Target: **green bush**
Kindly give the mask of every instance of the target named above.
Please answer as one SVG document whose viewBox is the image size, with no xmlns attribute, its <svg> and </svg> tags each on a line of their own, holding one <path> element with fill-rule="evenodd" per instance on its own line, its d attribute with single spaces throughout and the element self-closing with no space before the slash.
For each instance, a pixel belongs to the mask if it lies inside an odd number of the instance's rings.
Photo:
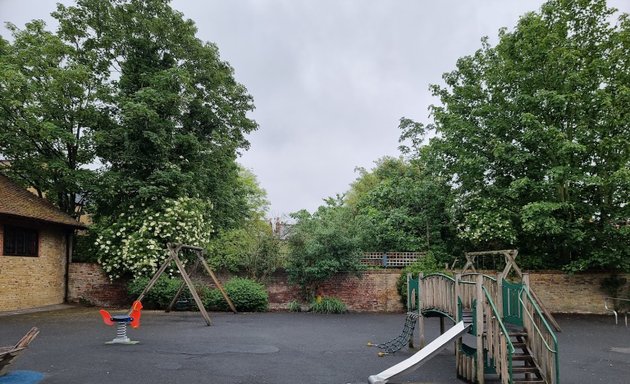
<svg viewBox="0 0 630 384">
<path fill-rule="evenodd" d="M 98 249 L 95 244 L 96 238 L 96 233 L 91 230 L 86 230 L 81 233 L 74 236 L 74 246 L 72 258 L 72 261 L 80 263 L 82 262 L 87 263 L 92 263 L 97 262 L 98 257 L 97 256 Z"/>
<path fill-rule="evenodd" d="M 301 306 L 299 302 L 295 300 L 289 302 L 287 307 L 289 312 L 301 312 Z"/>
<path fill-rule="evenodd" d="M 334 297 L 323 297 L 311 303 L 310 311 L 317 313 L 334 314 L 339 314 L 347 312 L 347 308 L 345 304 L 339 299 Z"/>
<path fill-rule="evenodd" d="M 174 297 L 183 281 L 181 278 L 172 278 L 167 275 L 162 275 L 151 289 L 146 294 L 142 301 L 144 309 L 166 309 Z M 128 283 L 127 290 L 129 295 L 133 298 L 138 297 L 146 287 L 150 279 L 146 277 L 139 277 Z M 179 309 L 184 308 L 193 310 L 197 309 L 189 290 L 186 286 L 178 298 L 178 302 L 189 302 Z M 209 295 L 209 289 L 202 285 L 195 284 L 195 289 L 202 299 Z M 178 309 L 177 305 L 173 308 Z"/>
<path fill-rule="evenodd" d="M 242 278 L 232 278 L 224 285 L 224 289 L 238 311 L 259 312 L 268 310 L 269 301 L 267 291 L 263 285 L 253 280 Z M 204 300 L 204 304 L 207 309 L 217 311 L 225 311 L 229 310 L 229 306 L 218 289 L 214 289 L 209 291 Z"/>
<path fill-rule="evenodd" d="M 182 282 L 181 278 L 170 278 L 164 275 L 159 278 L 154 286 L 146 294 L 142 301 L 144 308 L 151 309 L 166 309 L 174 297 Z M 139 277 L 129 282 L 127 287 L 128 293 L 131 297 L 138 297 L 149 283 L 150 279 L 147 277 Z M 184 298 L 189 297 L 188 289 L 185 289 L 180 298 Z"/>
</svg>

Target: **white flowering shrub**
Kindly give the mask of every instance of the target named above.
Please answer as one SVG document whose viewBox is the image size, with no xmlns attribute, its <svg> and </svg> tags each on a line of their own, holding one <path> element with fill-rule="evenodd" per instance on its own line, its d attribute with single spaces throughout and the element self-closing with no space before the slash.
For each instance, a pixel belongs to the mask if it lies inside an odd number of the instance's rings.
<svg viewBox="0 0 630 384">
<path fill-rule="evenodd" d="M 195 198 L 180 198 L 178 199 L 167 199 L 160 209 L 153 209 L 130 206 L 128 213 L 121 213 L 115 222 L 101 229 L 96 241 L 98 257 L 98 261 L 111 279 L 117 279 L 123 276 L 127 276 L 135 278 L 143 276 L 152 276 L 168 256 L 167 243 L 182 243 L 207 248 L 212 228 L 209 214 L 212 207 L 210 202 Z M 170 269 L 168 273 L 173 274 L 174 270 Z"/>
<path fill-rule="evenodd" d="M 502 210 L 498 211 L 476 212 L 469 213 L 465 218 L 463 223 L 459 226 L 461 237 L 474 243 L 481 243 L 495 241 L 500 241 L 509 244 L 513 244 L 516 242 L 517 234 L 509 218 L 504 211 L 508 210 Z"/>
<path fill-rule="evenodd" d="M 463 218 L 458 226 L 459 230 L 459 236 L 475 244 L 494 242 L 500 242 L 506 244 L 515 244 L 517 237 L 517 232 L 512 222 L 513 213 L 506 207 L 501 207 L 494 201 L 488 199 L 472 198 L 461 203 L 464 211 Z"/>
</svg>

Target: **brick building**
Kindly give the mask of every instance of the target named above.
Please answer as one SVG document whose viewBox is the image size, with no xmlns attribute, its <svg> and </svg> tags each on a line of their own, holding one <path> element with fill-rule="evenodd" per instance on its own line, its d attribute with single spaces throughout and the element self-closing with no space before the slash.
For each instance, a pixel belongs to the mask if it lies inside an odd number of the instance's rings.
<svg viewBox="0 0 630 384">
<path fill-rule="evenodd" d="M 72 235 L 75 229 L 85 227 L 70 216 L 62 212 L 46 201 L 14 183 L 4 175 L 0 174 L 0 311 L 16 310 L 63 303 L 67 297 L 68 277 L 68 268 L 71 255 Z"/>
</svg>

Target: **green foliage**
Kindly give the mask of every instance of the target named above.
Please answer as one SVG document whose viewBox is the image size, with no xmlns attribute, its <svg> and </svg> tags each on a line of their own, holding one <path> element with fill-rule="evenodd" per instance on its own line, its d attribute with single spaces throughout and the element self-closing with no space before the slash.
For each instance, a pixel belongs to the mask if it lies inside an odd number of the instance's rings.
<svg viewBox="0 0 630 384">
<path fill-rule="evenodd" d="M 479 51 L 457 60 L 456 69 L 443 75 L 445 85 L 432 85 L 431 90 L 441 103 L 431 107 L 433 124 L 425 125 L 405 120 L 401 122 L 401 141 L 412 143 L 404 149 L 421 160 L 432 174 L 448 180 L 454 191 L 450 215 L 468 249 L 494 249 L 517 247 L 521 254 L 536 255 L 538 265 L 564 267 L 569 271 L 596 269 L 630 270 L 630 232 L 626 223 L 630 213 L 627 197 L 630 193 L 630 115 L 627 108 L 630 97 L 630 78 L 625 70 L 630 63 L 630 23 L 626 15 L 619 17 L 615 25 L 614 10 L 608 7 L 605 0 L 589 0 L 574 2 L 550 0 L 537 12 L 526 13 L 512 31 L 500 30 L 498 44 L 493 48 L 485 38 Z M 429 133 L 435 133 L 427 146 L 420 148 L 419 144 Z"/>
<path fill-rule="evenodd" d="M 165 200 L 161 209 L 145 208 L 141 210 L 130 205 L 128 214 L 121 213 L 113 223 L 101 223 L 97 229 L 99 236 L 96 242 L 98 249 L 98 259 L 104 270 L 112 280 L 127 276 L 137 277 L 142 276 L 152 276 L 162 264 L 168 255 L 166 249 L 167 243 L 181 243 L 201 247 L 205 247 L 208 243 L 210 234 L 212 230 L 208 214 L 212 207 L 210 203 L 199 199 L 181 198 L 176 200 L 170 199 Z M 174 270 L 168 270 L 172 274 Z"/>
<path fill-rule="evenodd" d="M 106 114 L 98 107 L 102 76 L 95 68 L 95 59 L 80 48 L 75 46 L 61 37 L 45 30 L 45 23 L 39 19 L 26 24 L 22 31 L 12 24 L 7 24 L 14 41 L 10 43 L 0 37 L 0 157 L 10 161 L 11 166 L 3 170 L 13 179 L 27 187 L 33 187 L 41 197 L 45 196 L 60 209 L 76 218 L 81 212 L 80 197 L 85 198 L 95 175 L 87 166 L 95 160 L 93 145 L 93 133 L 101 127 Z"/>
<path fill-rule="evenodd" d="M 301 305 L 298 301 L 294 300 L 290 302 L 289 302 L 287 306 L 288 311 L 291 312 L 301 312 Z"/>
<path fill-rule="evenodd" d="M 156 282 L 154 286 L 147 292 L 142 302 L 145 309 L 166 309 L 174 297 L 183 281 L 179 278 L 171 278 L 163 274 Z M 129 296 L 133 297 L 137 297 L 141 294 L 148 284 L 151 278 L 147 277 L 138 277 L 128 283 L 127 288 Z M 182 298 L 189 294 L 187 288 L 182 295 Z"/>
<path fill-rule="evenodd" d="M 241 167 L 239 174 L 239 184 L 247 196 L 246 215 L 242 221 L 232 228 L 220 229 L 212 239 L 208 247 L 208 262 L 216 270 L 223 270 L 233 273 L 244 274 L 252 279 L 263 280 L 280 267 L 284 266 L 286 252 L 279 239 L 275 237 L 269 224 L 263 217 L 268 208 L 268 203 L 265 190 L 261 188 L 252 172 Z"/>
<path fill-rule="evenodd" d="M 209 212 L 216 229 L 237 228 L 248 215 L 251 188 L 239 179 L 240 168 L 235 161 L 239 152 L 250 145 L 244 136 L 257 128 L 257 124 L 246 116 L 254 108 L 251 96 L 236 80 L 229 64 L 221 60 L 216 45 L 198 40 L 194 23 L 171 8 L 168 0 L 138 0 L 118 1 L 78 0 L 74 6 L 59 5 L 52 15 L 60 26 L 55 33 L 46 31 L 43 21 L 33 21 L 20 30 L 10 24 L 13 43 L 0 38 L 0 156 L 11 161 L 10 176 L 25 185 L 31 186 L 70 215 L 78 215 L 83 202 L 90 202 L 89 211 L 97 221 L 107 220 L 127 211 L 130 205 L 158 210 L 164 199 L 202 196 L 213 201 L 217 207 Z M 101 165 L 97 171 L 91 169 L 95 162 Z"/>
<path fill-rule="evenodd" d="M 212 239 L 208 248 L 209 263 L 215 270 L 223 270 L 235 273 L 243 273 L 253 279 L 263 280 L 280 267 L 284 266 L 286 255 L 280 240 L 275 237 L 268 222 L 259 219 L 246 222 L 242 227 L 221 231 L 216 237 Z"/>
<path fill-rule="evenodd" d="M 211 215 L 217 227 L 229 226 L 236 216 L 243 214 L 244 196 L 236 186 L 239 169 L 235 163 L 237 150 L 249 146 L 243 135 L 256 129 L 256 124 L 245 116 L 253 108 L 252 101 L 245 88 L 234 80 L 232 67 L 220 60 L 217 46 L 203 43 L 195 37 L 196 27 L 180 13 L 171 8 L 168 1 L 157 0 L 147 1 L 103 2 L 84 0 L 71 7 L 60 6 L 54 15 L 60 22 L 60 34 L 101 52 L 106 68 L 119 71 L 118 80 L 109 82 L 108 104 L 114 104 L 107 122 L 95 135 L 96 153 L 107 167 L 100 181 L 96 202 L 97 214 L 104 215 L 116 213 L 130 205 L 152 205 L 164 198 L 206 196 L 212 199 L 218 208 Z"/>
<path fill-rule="evenodd" d="M 259 221 L 264 219 L 269 207 L 269 202 L 267 198 L 267 193 L 260 185 L 255 174 L 250 170 L 240 166 L 238 174 L 238 179 L 240 187 L 246 197 L 246 212 L 248 213 L 247 218 L 252 221 Z"/>
<path fill-rule="evenodd" d="M 289 238 L 289 255 L 288 264 L 286 269 L 291 283 L 299 285 L 305 297 L 310 297 L 319 284 L 340 272 L 358 273 L 364 268 L 360 263 L 361 252 L 357 236 L 354 232 L 350 210 L 343 206 L 342 199 L 339 195 L 336 199 L 330 198 L 326 201 L 326 206 L 320 206 L 316 212 L 312 215 L 305 211 L 301 211 L 291 216 L 298 221 L 292 226 L 291 234 Z"/>
<path fill-rule="evenodd" d="M 268 294 L 264 286 L 257 282 L 249 279 L 241 278 L 232 278 L 224 285 L 224 289 L 232 302 L 238 311 L 258 312 L 267 311 L 269 302 Z M 229 310 L 229 306 L 218 289 L 212 289 L 204 299 L 204 306 L 210 310 L 221 311 L 225 311 Z"/>
<path fill-rule="evenodd" d="M 74 245 L 72 258 L 72 262 L 77 262 L 94 263 L 98 261 L 98 247 L 96 246 L 97 232 L 91 229 L 86 230 L 82 233 L 74 236 Z"/>
<path fill-rule="evenodd" d="M 334 297 L 321 297 L 311 303 L 310 311 L 315 313 L 330 314 L 341 314 L 347 312 L 347 308 L 345 304 L 339 299 Z"/>
<path fill-rule="evenodd" d="M 406 306 L 407 302 L 407 274 L 411 273 L 414 278 L 417 277 L 418 273 L 422 273 L 426 275 L 433 273 L 443 272 L 445 270 L 440 265 L 436 256 L 436 252 L 428 252 L 425 256 L 413 263 L 405 267 L 402 271 L 397 281 L 397 290 L 401 298 L 401 302 Z"/>
<path fill-rule="evenodd" d="M 432 248 L 453 245 L 453 230 L 449 223 L 446 207 L 449 199 L 450 188 L 443 182 L 425 172 L 424 167 L 420 162 L 386 157 L 378 161 L 376 167 L 370 172 L 361 169 L 361 176 L 353 183 L 346 202 L 354 213 L 354 221 L 363 251 L 426 251 Z"/>
</svg>

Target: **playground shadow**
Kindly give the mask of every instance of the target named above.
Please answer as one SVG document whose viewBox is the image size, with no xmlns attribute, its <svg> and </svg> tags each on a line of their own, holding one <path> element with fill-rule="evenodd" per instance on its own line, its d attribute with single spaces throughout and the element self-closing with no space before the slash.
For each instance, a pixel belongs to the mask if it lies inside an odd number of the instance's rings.
<svg viewBox="0 0 630 384">
<path fill-rule="evenodd" d="M 106 345 L 115 335 L 115 329 L 103 325 L 97 308 L 75 308 L 0 317 L 0 344 L 11 344 L 33 326 L 40 328 L 40 335 L 12 366 L 11 371 L 28 370 L 43 374 L 42 384 L 90 383 L 95 384 L 155 383 L 324 384 L 366 383 L 369 376 L 380 372 L 412 355 L 415 351 L 405 348 L 392 355 L 378 358 L 377 349 L 366 347 L 368 341 L 378 343 L 393 338 L 402 330 L 405 314 L 361 314 L 323 315 L 308 313 L 209 313 L 213 325 L 208 327 L 199 312 L 143 312 L 141 328 L 128 331 L 129 338 L 140 341 L 135 345 Z M 612 316 L 557 316 L 563 332 L 558 334 L 560 354 L 560 379 L 562 383 L 603 383 L 618 384 L 630 382 L 630 328 L 615 324 Z M 453 346 L 451 345 L 403 381 L 407 383 L 457 383 Z M 436 318 L 426 319 L 426 337 L 429 341 L 439 336 L 439 323 Z"/>
</svg>

